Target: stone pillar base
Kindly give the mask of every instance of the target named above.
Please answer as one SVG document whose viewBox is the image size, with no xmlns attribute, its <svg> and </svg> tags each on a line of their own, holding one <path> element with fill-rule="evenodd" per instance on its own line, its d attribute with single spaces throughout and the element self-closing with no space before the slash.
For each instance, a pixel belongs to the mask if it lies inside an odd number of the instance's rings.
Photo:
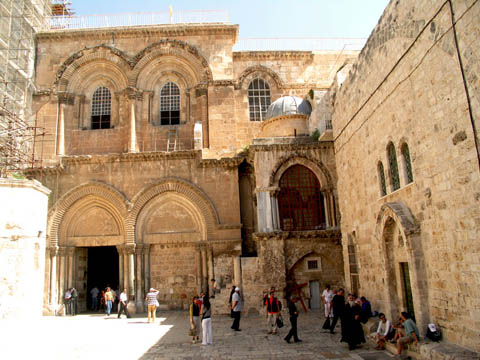
<svg viewBox="0 0 480 360">
<path fill-rule="evenodd" d="M 137 312 L 136 305 L 133 301 L 129 301 L 127 304 L 127 309 L 130 314 L 136 314 Z"/>
<path fill-rule="evenodd" d="M 136 313 L 142 313 L 146 311 L 146 309 L 144 307 L 144 302 L 142 301 L 143 302 L 138 302 L 135 304 L 136 308 Z M 128 304 L 127 307 L 128 309 Z"/>
</svg>

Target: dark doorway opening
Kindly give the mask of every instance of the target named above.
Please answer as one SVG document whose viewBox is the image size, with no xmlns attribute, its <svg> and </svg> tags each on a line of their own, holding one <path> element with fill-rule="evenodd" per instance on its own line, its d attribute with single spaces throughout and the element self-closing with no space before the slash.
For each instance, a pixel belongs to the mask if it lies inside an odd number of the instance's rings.
<svg viewBox="0 0 480 360">
<path fill-rule="evenodd" d="M 408 262 L 401 262 L 400 264 L 402 284 L 404 295 L 404 304 L 408 312 L 415 322 L 415 314 L 413 300 L 412 290 L 410 282 L 410 278 Z"/>
<path fill-rule="evenodd" d="M 108 286 L 117 291 L 119 284 L 119 255 L 115 246 L 105 246 L 103 247 L 89 247 L 88 250 L 87 275 L 87 303 L 89 310 L 91 307 L 91 296 L 90 292 L 92 288 L 96 286 L 100 291 L 105 289 Z"/>
</svg>

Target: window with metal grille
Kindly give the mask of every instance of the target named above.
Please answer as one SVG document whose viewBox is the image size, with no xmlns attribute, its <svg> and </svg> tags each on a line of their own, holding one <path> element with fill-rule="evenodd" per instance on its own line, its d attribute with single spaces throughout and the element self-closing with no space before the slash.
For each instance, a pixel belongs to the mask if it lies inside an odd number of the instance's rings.
<svg viewBox="0 0 480 360">
<path fill-rule="evenodd" d="M 358 263 L 357 265 L 356 249 L 352 239 L 353 235 L 348 235 L 349 240 L 348 243 L 348 249 L 349 265 L 351 285 L 351 289 L 352 293 L 358 294 L 359 286 L 360 288 L 359 280 Z"/>
<path fill-rule="evenodd" d="M 180 92 L 179 88 L 176 84 L 172 82 L 167 82 L 162 88 L 160 94 L 160 125 L 178 125 L 180 122 Z"/>
<path fill-rule="evenodd" d="M 111 127 L 110 121 L 111 113 L 111 93 L 109 89 L 105 87 L 98 87 L 93 94 L 92 98 L 91 109 L 91 129 L 107 129 Z"/>
<path fill-rule="evenodd" d="M 301 165 L 294 165 L 286 170 L 280 180 L 280 191 L 278 198 L 280 224 L 282 231 L 300 231 L 307 230 L 324 229 L 326 226 L 324 205 L 319 182 L 314 173 L 307 168 Z"/>
<path fill-rule="evenodd" d="M 248 97 L 249 107 L 250 121 L 264 121 L 266 113 L 268 108 L 271 103 L 270 93 L 270 89 L 268 83 L 264 80 L 260 78 L 255 78 L 250 84 L 248 88 Z"/>
<path fill-rule="evenodd" d="M 411 162 L 408 145 L 407 143 L 403 143 L 401 149 L 402 157 L 403 161 L 403 165 L 405 176 L 406 184 L 413 182 L 413 175 Z"/>
<path fill-rule="evenodd" d="M 383 163 L 380 161 L 377 166 L 378 174 L 379 178 L 380 192 L 381 196 L 385 196 L 387 193 L 385 176 Z"/>
<path fill-rule="evenodd" d="M 400 188 L 400 181 L 396 153 L 394 145 L 390 142 L 388 146 L 387 145 L 387 150 L 389 162 L 389 171 L 392 191 L 394 191 Z"/>
<path fill-rule="evenodd" d="M 307 262 L 307 266 L 308 270 L 314 270 L 318 269 L 318 261 L 316 260 L 308 260 Z"/>
</svg>

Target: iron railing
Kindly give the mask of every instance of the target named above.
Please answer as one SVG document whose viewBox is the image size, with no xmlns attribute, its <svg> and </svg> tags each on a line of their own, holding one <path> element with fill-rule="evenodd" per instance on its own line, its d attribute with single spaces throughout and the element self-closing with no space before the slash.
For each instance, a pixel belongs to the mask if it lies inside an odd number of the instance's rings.
<svg viewBox="0 0 480 360">
<path fill-rule="evenodd" d="M 43 31 L 58 30 L 63 30 L 86 29 L 120 27 L 137 26 L 144 26 L 166 24 L 208 23 L 229 23 L 229 15 L 228 10 L 200 10 L 196 11 L 177 11 L 170 13 L 169 11 L 159 12 L 145 12 L 131 13 L 100 15 L 62 16 L 53 16 L 47 19 L 47 23 Z"/>
<path fill-rule="evenodd" d="M 367 39 L 361 38 L 240 38 L 233 48 L 234 51 L 304 51 L 327 50 L 361 50 L 365 44 Z"/>
</svg>

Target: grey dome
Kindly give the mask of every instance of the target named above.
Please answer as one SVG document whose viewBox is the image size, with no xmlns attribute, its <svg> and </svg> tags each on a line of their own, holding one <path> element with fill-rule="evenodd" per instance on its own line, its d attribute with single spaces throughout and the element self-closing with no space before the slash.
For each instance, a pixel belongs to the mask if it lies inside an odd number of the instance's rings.
<svg viewBox="0 0 480 360">
<path fill-rule="evenodd" d="M 307 101 L 301 98 L 292 96 L 283 96 L 275 101 L 268 107 L 265 119 L 286 115 L 299 114 L 310 115 L 311 111 L 312 111 L 311 104 Z"/>
</svg>

